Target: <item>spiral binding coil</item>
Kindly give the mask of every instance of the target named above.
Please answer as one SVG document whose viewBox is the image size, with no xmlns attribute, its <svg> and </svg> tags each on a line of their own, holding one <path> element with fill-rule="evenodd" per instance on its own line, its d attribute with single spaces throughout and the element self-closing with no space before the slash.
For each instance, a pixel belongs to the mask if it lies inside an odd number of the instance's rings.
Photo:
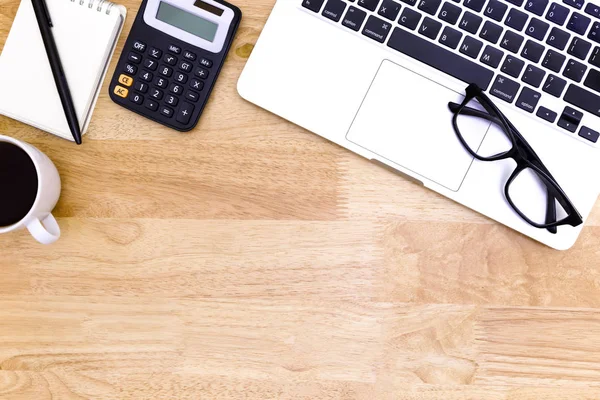
<svg viewBox="0 0 600 400">
<path fill-rule="evenodd" d="M 115 4 L 107 0 L 79 0 L 79 5 L 82 6 L 87 2 L 87 7 L 92 10 L 94 7 L 97 12 L 105 12 L 109 16 L 111 11 Z M 74 4 L 77 0 L 69 0 Z"/>
</svg>

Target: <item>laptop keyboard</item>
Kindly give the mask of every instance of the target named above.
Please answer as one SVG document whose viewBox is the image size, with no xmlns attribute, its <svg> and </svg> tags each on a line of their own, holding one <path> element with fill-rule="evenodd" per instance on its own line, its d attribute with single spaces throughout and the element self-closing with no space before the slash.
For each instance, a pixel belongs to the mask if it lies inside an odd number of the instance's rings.
<svg viewBox="0 0 600 400">
<path fill-rule="evenodd" d="M 542 120 L 555 125 L 589 143 L 598 143 L 600 133 L 583 124 L 600 116 L 600 6 L 584 0 L 564 0 L 560 2 L 546 0 L 300 0 L 304 8 L 401 53 L 467 83 L 476 83 L 495 97 L 536 116 Z M 539 105 L 543 96 L 551 96 L 557 100 L 548 104 L 561 104 L 553 109 Z M 600 127 L 600 119 L 592 124 Z"/>
</svg>

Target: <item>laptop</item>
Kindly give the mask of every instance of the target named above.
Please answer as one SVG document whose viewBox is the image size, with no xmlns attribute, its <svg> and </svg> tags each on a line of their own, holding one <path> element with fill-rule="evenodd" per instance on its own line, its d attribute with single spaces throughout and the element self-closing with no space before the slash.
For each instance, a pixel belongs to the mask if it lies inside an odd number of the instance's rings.
<svg viewBox="0 0 600 400">
<path fill-rule="evenodd" d="M 517 164 L 510 159 L 487 163 L 474 158 L 459 141 L 453 126 L 449 102 L 462 103 L 467 85 L 475 82 L 526 139 L 585 220 L 593 208 L 600 190 L 600 6 L 584 0 L 332 0 L 278 0 L 238 82 L 238 92 L 247 100 L 378 164 L 383 164 L 441 194 L 555 249 L 564 250 L 574 245 L 583 226 L 560 226 L 554 231 L 534 227 L 518 215 L 508 202 L 504 189 Z M 491 153 L 498 152 L 503 145 L 487 123 L 479 123 L 475 147 Z M 546 192 L 534 189 L 525 199 L 545 213 Z"/>
</svg>

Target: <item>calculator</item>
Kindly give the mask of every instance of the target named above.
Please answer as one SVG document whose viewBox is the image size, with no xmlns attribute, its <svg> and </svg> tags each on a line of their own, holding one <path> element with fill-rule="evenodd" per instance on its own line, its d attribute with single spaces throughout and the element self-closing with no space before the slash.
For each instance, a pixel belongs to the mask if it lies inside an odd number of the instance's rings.
<svg viewBox="0 0 600 400">
<path fill-rule="evenodd" d="M 135 20 L 109 87 L 111 99 L 120 105 L 159 123 L 182 132 L 187 132 L 196 126 L 220 72 L 242 17 L 241 11 L 236 7 L 222 0 L 144 0 Z"/>
</svg>

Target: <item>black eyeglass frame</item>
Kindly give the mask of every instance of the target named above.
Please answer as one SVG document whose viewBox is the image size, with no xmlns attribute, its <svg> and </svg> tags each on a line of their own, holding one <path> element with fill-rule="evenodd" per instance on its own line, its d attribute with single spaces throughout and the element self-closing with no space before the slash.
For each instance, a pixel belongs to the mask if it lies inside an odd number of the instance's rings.
<svg viewBox="0 0 600 400">
<path fill-rule="evenodd" d="M 456 134 L 463 147 L 477 160 L 491 162 L 511 158 L 516 162 L 517 166 L 505 184 L 504 192 L 507 200 L 516 213 L 528 223 L 536 228 L 547 229 L 552 233 L 556 233 L 556 227 L 563 225 L 569 225 L 575 227 L 583 223 L 582 217 L 558 183 L 552 176 L 539 157 L 524 138 L 514 126 L 483 91 L 477 84 L 470 84 L 466 90 L 466 96 L 461 104 L 449 102 L 449 108 L 454 114 L 452 122 Z M 499 125 L 512 143 L 511 150 L 488 157 L 481 156 L 471 149 L 463 137 L 458 126 L 458 118 L 461 114 L 467 116 L 479 117 Z M 508 190 L 512 182 L 527 168 L 531 168 L 540 178 L 544 183 L 548 191 L 546 213 L 546 223 L 540 224 L 529 219 L 514 203 Z M 566 218 L 556 221 L 556 211 L 555 198 L 567 213 Z M 488 113 L 466 106 L 475 98 Z"/>
</svg>

